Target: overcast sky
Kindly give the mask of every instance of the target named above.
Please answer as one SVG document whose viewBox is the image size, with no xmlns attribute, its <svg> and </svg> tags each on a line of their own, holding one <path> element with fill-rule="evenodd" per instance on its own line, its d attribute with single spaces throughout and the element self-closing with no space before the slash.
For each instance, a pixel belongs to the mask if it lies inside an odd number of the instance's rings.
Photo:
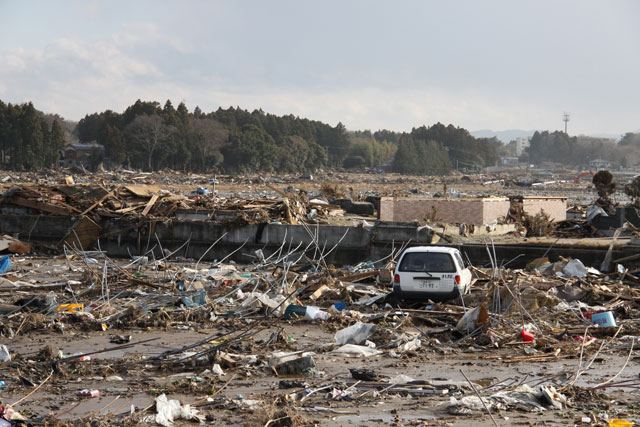
<svg viewBox="0 0 640 427">
<path fill-rule="evenodd" d="M 0 0 L 0 100 L 13 103 L 32 101 L 37 108 L 77 121 L 86 114 L 109 109 L 120 112 L 137 99 L 185 103 L 191 111 L 196 105 L 206 112 L 222 107 L 235 106 L 279 114 L 292 114 L 335 124 L 341 121 L 350 129 L 382 129 L 403 130 L 437 121 L 470 129 L 562 129 L 562 112 L 570 111 L 569 134 L 621 133 L 640 129 L 640 1 L 545 0 L 527 1 L 354 1 L 342 0 L 304 1 L 255 0 L 201 1 L 34 1 Z"/>
</svg>

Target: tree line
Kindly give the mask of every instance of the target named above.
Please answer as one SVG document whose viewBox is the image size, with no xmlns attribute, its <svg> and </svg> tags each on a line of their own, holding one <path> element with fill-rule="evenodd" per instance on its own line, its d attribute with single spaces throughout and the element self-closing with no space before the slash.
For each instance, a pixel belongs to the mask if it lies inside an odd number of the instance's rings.
<svg viewBox="0 0 640 427">
<path fill-rule="evenodd" d="M 428 128 L 423 126 L 404 134 L 382 129 L 372 134 L 369 130 L 348 132 L 340 122 L 335 126 L 291 115 L 279 116 L 258 110 L 252 112 L 232 107 L 204 113 L 197 107 L 190 113 L 182 102 L 176 109 L 168 100 L 162 108 L 157 102 L 144 102 L 139 100 L 120 114 L 110 111 L 88 115 L 78 123 L 77 134 L 82 142 L 96 141 L 105 147 L 105 157 L 108 162 L 149 170 L 165 168 L 203 172 L 218 170 L 225 172 L 308 172 L 323 168 L 379 168 L 395 158 L 392 164 L 393 170 L 402 173 L 424 175 L 447 174 L 453 167 L 477 169 L 497 164 L 504 147 L 497 139 L 475 138 L 465 129 L 437 124 Z"/>
<path fill-rule="evenodd" d="M 628 132 L 617 142 L 612 139 L 583 136 L 571 136 L 561 131 L 552 132 L 546 131 L 540 132 L 536 131 L 530 141 L 529 146 L 521 157 L 521 161 L 530 163 L 539 164 L 545 162 L 553 162 L 579 168 L 588 169 L 591 161 L 598 159 L 606 160 L 615 165 L 626 167 L 631 167 L 640 163 L 640 134 Z"/>
<path fill-rule="evenodd" d="M 465 129 L 450 125 L 446 126 L 438 123 L 430 127 L 422 126 L 414 129 L 409 133 L 404 133 L 397 136 L 398 149 L 393 162 L 393 171 L 403 173 L 421 175 L 437 175 L 450 173 L 453 168 L 460 170 L 481 170 L 485 167 L 497 165 L 501 156 L 505 154 L 505 146 L 496 138 L 475 138 Z M 386 138 L 389 131 L 382 131 Z"/>
<path fill-rule="evenodd" d="M 74 125 L 55 115 L 45 115 L 29 103 L 18 105 L 0 103 L 0 165 L 5 168 L 20 170 L 33 170 L 45 167 L 57 167 L 64 144 L 69 142 L 72 132 L 77 141 L 84 143 L 96 141 L 105 150 L 92 152 L 92 160 L 109 168 L 125 167 L 150 171 L 168 168 L 181 171 L 234 173 L 261 172 L 309 173 L 321 168 L 391 168 L 394 172 L 419 175 L 449 174 L 452 170 L 477 170 L 499 164 L 501 156 L 508 155 L 508 147 L 495 138 L 476 138 L 463 128 L 439 123 L 413 128 L 410 132 L 378 131 L 349 131 L 340 123 L 334 126 L 318 121 L 290 115 L 279 116 L 259 110 L 250 111 L 232 107 L 205 113 L 197 107 L 191 112 L 182 102 L 175 108 L 169 99 L 163 104 L 138 100 L 120 113 L 108 110 L 87 115 Z M 640 163 L 640 134 L 627 133 L 619 142 L 582 136 L 571 137 L 563 132 L 535 132 L 521 160 L 531 163 L 555 161 L 579 167 L 594 159 L 599 158 L 630 166 Z"/>
<path fill-rule="evenodd" d="M 449 173 L 453 167 L 479 168 L 497 163 L 501 144 L 494 139 L 476 139 L 464 129 L 440 124 L 412 129 L 410 133 L 385 130 L 348 131 L 340 122 L 336 126 L 291 115 L 278 116 L 258 110 L 250 111 L 232 107 L 205 113 L 197 107 L 190 112 L 182 102 L 175 108 L 169 99 L 163 104 L 138 100 L 120 113 L 111 110 L 85 115 L 72 132 L 80 143 L 96 142 L 104 147 L 104 151 L 92 151 L 92 163 L 103 163 L 108 167 L 125 167 L 151 171 L 165 168 L 197 172 L 311 172 L 321 168 L 378 168 L 391 165 L 394 171 L 410 174 L 429 175 Z M 51 120 L 30 103 L 21 105 L 1 104 L 0 123 L 0 141 L 5 167 L 25 170 L 57 166 L 64 141 L 59 120 Z"/>
<path fill-rule="evenodd" d="M 182 102 L 176 109 L 168 99 L 162 108 L 157 102 L 145 102 L 138 100 L 121 114 L 109 110 L 85 116 L 78 124 L 76 132 L 81 142 L 95 141 L 105 147 L 104 156 L 107 164 L 121 165 L 148 170 L 167 168 L 186 171 L 205 172 L 216 170 L 223 172 L 311 172 L 321 168 L 372 168 L 380 166 L 393 157 L 397 146 L 391 142 L 376 139 L 370 132 L 348 132 L 342 123 L 333 126 L 317 121 L 290 115 L 279 116 L 258 110 L 251 112 L 238 108 L 219 109 L 206 114 L 197 107 L 191 113 Z"/>
<path fill-rule="evenodd" d="M 36 110 L 32 103 L 18 105 L 6 104 L 0 100 L 0 165 L 15 170 L 37 170 L 43 168 L 56 168 L 59 164 L 60 152 L 64 147 L 64 131 L 60 121 L 56 116 L 46 115 Z"/>
<path fill-rule="evenodd" d="M 109 110 L 85 116 L 78 124 L 76 132 L 80 142 L 95 141 L 105 147 L 104 155 L 106 163 L 148 170 L 167 168 L 186 171 L 205 172 L 216 170 L 227 172 L 305 172 L 324 167 L 340 167 L 349 153 L 351 143 L 346 128 L 340 123 L 335 126 L 290 115 L 278 116 L 258 110 L 251 112 L 238 108 L 219 109 L 206 114 L 197 107 L 191 113 L 182 102 L 176 109 L 169 100 L 162 107 L 156 102 L 145 102 L 138 100 L 121 114 Z"/>
</svg>

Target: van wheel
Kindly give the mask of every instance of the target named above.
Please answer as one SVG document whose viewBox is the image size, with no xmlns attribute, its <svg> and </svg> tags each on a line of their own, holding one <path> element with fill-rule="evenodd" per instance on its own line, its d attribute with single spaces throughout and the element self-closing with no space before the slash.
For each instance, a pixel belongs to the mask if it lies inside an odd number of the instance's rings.
<svg viewBox="0 0 640 427">
<path fill-rule="evenodd" d="M 392 292 L 388 295 L 387 299 L 389 303 L 390 304 L 394 307 L 398 307 L 402 300 L 401 293 L 399 287 L 394 286 Z"/>
</svg>

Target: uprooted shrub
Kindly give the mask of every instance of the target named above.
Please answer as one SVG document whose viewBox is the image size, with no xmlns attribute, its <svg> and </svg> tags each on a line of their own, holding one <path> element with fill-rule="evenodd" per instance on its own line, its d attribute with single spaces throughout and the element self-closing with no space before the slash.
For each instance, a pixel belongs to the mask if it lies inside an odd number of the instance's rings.
<svg viewBox="0 0 640 427">
<path fill-rule="evenodd" d="M 548 236 L 552 234 L 554 230 L 554 226 L 548 214 L 547 215 L 543 210 L 535 215 L 524 214 L 524 225 L 527 231 L 526 234 L 527 237 L 535 237 Z"/>
<path fill-rule="evenodd" d="M 596 173 L 593 177 L 592 182 L 595 186 L 598 192 L 598 195 L 603 198 L 607 198 L 615 192 L 616 188 L 616 184 L 613 180 L 613 175 L 609 171 L 605 170 L 601 170 Z"/>
<path fill-rule="evenodd" d="M 437 209 L 436 207 L 432 205 L 431 207 L 431 211 L 426 214 L 424 219 L 427 223 L 431 223 L 441 221 L 440 217 L 438 215 Z"/>
<path fill-rule="evenodd" d="M 319 191 L 329 200 L 341 199 L 345 197 L 345 191 L 337 184 L 323 183 Z"/>
<path fill-rule="evenodd" d="M 633 203 L 636 207 L 640 207 L 640 176 L 638 176 L 631 183 L 624 185 L 624 190 L 625 194 L 631 198 Z"/>
</svg>

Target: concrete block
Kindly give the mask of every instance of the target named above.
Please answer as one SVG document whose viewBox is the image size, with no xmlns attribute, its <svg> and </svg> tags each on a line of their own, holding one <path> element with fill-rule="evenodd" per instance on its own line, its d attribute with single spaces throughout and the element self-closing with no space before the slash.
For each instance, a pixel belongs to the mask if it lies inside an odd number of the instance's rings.
<svg viewBox="0 0 640 427">
<path fill-rule="evenodd" d="M 331 204 L 336 205 L 341 207 L 345 212 L 360 215 L 370 216 L 374 215 L 375 209 L 374 204 L 367 202 L 355 202 L 350 199 L 337 199 L 331 201 Z"/>
</svg>

